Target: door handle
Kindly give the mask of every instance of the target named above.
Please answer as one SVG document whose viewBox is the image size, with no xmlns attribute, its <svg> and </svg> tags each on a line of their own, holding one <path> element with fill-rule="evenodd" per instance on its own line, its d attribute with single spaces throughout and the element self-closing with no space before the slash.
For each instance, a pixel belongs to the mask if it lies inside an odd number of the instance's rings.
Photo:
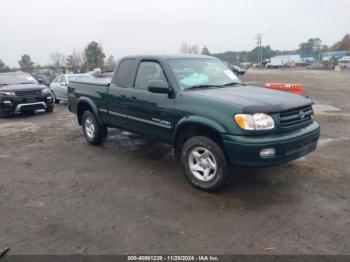
<svg viewBox="0 0 350 262">
<path fill-rule="evenodd" d="M 135 100 L 138 99 L 134 96 L 130 97 Z"/>
<path fill-rule="evenodd" d="M 120 95 L 121 98 L 126 98 L 126 95 Z"/>
</svg>

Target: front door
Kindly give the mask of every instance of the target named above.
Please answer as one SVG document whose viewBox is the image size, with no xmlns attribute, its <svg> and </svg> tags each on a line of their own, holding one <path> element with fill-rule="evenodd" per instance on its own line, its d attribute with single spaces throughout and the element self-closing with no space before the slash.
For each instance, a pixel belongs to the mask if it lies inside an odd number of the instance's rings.
<svg viewBox="0 0 350 262">
<path fill-rule="evenodd" d="M 58 92 L 57 96 L 59 99 L 68 100 L 67 93 L 67 80 L 65 76 L 62 76 L 60 80 L 59 87 L 57 88 Z"/>
<path fill-rule="evenodd" d="M 161 66 L 158 62 L 152 61 L 141 61 L 138 68 L 135 81 L 129 93 L 129 100 L 127 108 L 129 126 L 138 133 L 144 134 L 168 142 L 172 141 L 173 125 L 174 121 L 173 117 L 174 105 L 174 99 L 170 98 L 168 94 L 162 94 L 152 93 L 147 90 L 149 81 L 154 80 L 158 80 L 167 81 Z"/>
<path fill-rule="evenodd" d="M 60 85 L 60 81 L 63 76 L 59 76 L 50 84 L 50 88 L 51 90 L 54 94 L 57 99 L 59 97 Z"/>
</svg>

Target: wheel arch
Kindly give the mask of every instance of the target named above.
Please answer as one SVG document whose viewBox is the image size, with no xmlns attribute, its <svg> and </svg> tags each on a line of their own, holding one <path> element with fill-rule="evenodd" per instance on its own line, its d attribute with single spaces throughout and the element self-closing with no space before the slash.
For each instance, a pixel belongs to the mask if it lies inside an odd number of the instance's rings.
<svg viewBox="0 0 350 262">
<path fill-rule="evenodd" d="M 205 135 L 213 139 L 221 145 L 223 144 L 221 138 L 220 133 L 226 133 L 225 128 L 220 124 L 214 120 L 199 116 L 191 116 L 180 120 L 175 129 L 173 140 L 173 144 L 174 148 L 179 148 L 184 142 L 187 138 L 197 135 Z"/>
<path fill-rule="evenodd" d="M 99 113 L 97 108 L 95 104 L 91 99 L 87 98 L 84 97 L 79 99 L 77 104 L 77 108 L 76 113 L 77 111 L 78 122 L 80 126 L 82 123 L 82 116 L 84 112 L 84 111 L 89 110 L 94 114 L 99 124 L 102 124 L 102 121 Z"/>
</svg>

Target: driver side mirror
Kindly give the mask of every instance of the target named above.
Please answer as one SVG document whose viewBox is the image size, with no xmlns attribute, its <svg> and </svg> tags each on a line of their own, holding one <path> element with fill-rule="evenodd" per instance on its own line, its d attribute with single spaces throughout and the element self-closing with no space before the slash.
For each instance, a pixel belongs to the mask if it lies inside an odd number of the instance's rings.
<svg viewBox="0 0 350 262">
<path fill-rule="evenodd" d="M 148 91 L 154 93 L 165 94 L 169 94 L 171 91 L 171 89 L 166 81 L 160 80 L 150 80 L 148 84 Z"/>
</svg>

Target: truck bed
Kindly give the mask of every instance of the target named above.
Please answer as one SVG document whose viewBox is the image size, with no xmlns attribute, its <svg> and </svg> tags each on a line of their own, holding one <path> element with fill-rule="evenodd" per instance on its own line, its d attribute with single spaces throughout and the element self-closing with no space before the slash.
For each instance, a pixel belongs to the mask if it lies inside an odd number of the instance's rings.
<svg viewBox="0 0 350 262">
<path fill-rule="evenodd" d="M 98 108 L 105 108 L 107 103 L 107 97 L 108 87 L 111 79 L 103 79 L 95 81 L 73 81 L 69 82 L 68 88 L 69 108 L 72 112 L 77 113 L 77 103 L 81 97 L 87 98 L 92 100 L 97 107 Z"/>
</svg>

